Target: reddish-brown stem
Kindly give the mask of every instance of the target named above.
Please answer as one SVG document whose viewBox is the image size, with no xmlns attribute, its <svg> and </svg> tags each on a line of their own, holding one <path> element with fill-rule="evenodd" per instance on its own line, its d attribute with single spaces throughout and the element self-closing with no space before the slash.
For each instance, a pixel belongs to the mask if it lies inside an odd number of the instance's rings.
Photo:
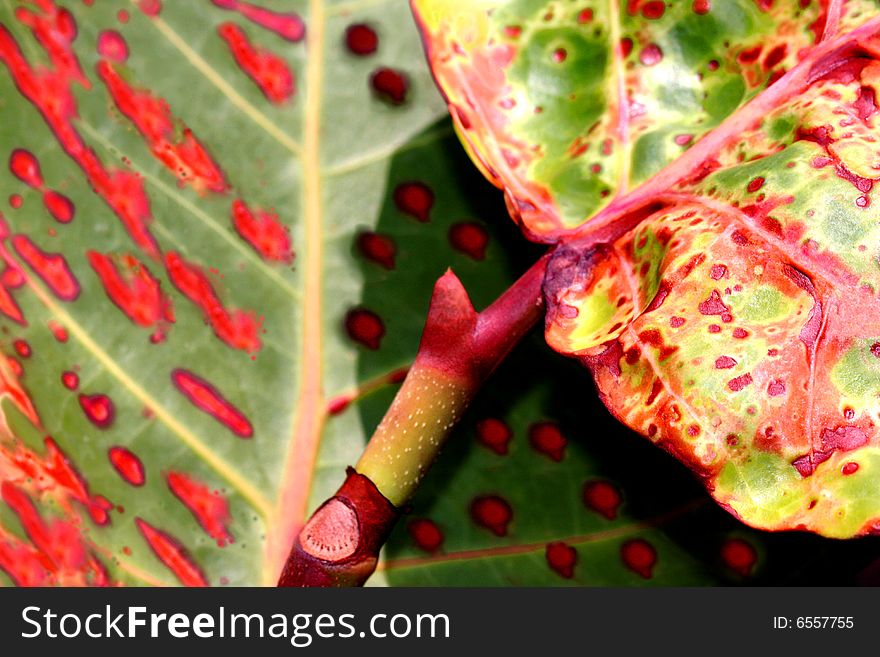
<svg viewBox="0 0 880 657">
<path fill-rule="evenodd" d="M 488 376 L 542 316 L 544 307 L 542 284 L 549 257 L 547 253 L 488 308 L 477 314 L 459 279 L 450 270 L 436 282 L 418 354 L 397 396 L 365 449 L 355 469 L 350 468 L 346 480 L 334 496 L 318 508 L 297 537 L 279 581 L 279 586 L 350 586 L 363 584 L 376 568 L 378 553 L 400 514 L 399 508 L 411 497 L 451 431 Z"/>
</svg>

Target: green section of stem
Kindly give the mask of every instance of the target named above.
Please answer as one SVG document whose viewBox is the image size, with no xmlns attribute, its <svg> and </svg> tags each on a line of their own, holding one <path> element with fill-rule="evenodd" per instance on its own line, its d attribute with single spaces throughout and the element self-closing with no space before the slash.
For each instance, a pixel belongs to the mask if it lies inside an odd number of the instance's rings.
<svg viewBox="0 0 880 657">
<path fill-rule="evenodd" d="M 410 372 L 392 404 L 356 465 L 356 470 L 374 482 L 384 496 L 397 507 L 401 506 L 412 496 L 451 431 L 471 400 L 472 395 L 460 378 L 453 379 L 448 374 L 417 362 Z"/>
</svg>

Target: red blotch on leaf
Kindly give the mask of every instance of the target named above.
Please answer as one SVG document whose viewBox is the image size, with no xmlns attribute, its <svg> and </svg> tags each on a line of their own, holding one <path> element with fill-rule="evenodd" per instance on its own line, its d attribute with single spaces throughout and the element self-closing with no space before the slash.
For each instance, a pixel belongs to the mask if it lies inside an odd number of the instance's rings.
<svg viewBox="0 0 880 657">
<path fill-rule="evenodd" d="M 183 259 L 180 255 L 174 252 L 168 252 L 165 257 L 165 264 L 171 281 L 188 299 L 201 309 L 205 320 L 212 328 L 216 336 L 231 347 L 249 352 L 257 351 L 262 347 L 259 335 L 261 323 L 252 312 L 247 312 L 235 309 L 227 310 L 221 302 L 212 284 L 200 267 Z"/>
<path fill-rule="evenodd" d="M 132 485 L 138 487 L 144 485 L 145 481 L 145 470 L 142 462 L 139 457 L 129 450 L 121 446 L 114 446 L 109 449 L 108 453 L 108 457 L 112 465 L 123 480 Z"/>
<path fill-rule="evenodd" d="M 379 42 L 378 36 L 376 32 L 370 25 L 361 23 L 351 25 L 346 29 L 345 38 L 345 45 L 352 54 L 363 57 L 368 56 L 376 52 L 378 48 Z"/>
<path fill-rule="evenodd" d="M 131 121 L 142 136 L 153 154 L 167 169 L 177 177 L 180 185 L 188 184 L 201 193 L 206 191 L 225 192 L 228 187 L 223 173 L 190 129 L 182 125 L 172 114 L 167 102 L 152 95 L 149 91 L 130 86 L 108 61 L 102 59 L 97 66 L 98 75 L 105 84 L 119 111 Z"/>
<path fill-rule="evenodd" d="M 208 586 L 208 582 L 201 570 L 195 563 L 179 541 L 163 531 L 159 530 L 140 518 L 136 518 L 135 522 L 139 531 L 151 549 L 159 559 L 175 576 L 184 586 L 201 587 Z"/>
<path fill-rule="evenodd" d="M 639 54 L 639 59 L 642 64 L 646 66 L 653 66 L 662 61 L 663 53 L 660 47 L 656 44 L 651 43 L 644 47 Z"/>
<path fill-rule="evenodd" d="M 251 438 L 254 432 L 252 424 L 245 415 L 222 395 L 218 389 L 203 379 L 184 369 L 175 369 L 171 375 L 172 381 L 179 391 L 194 405 L 200 410 L 206 413 L 225 426 L 236 435 L 242 438 Z"/>
<path fill-rule="evenodd" d="M 179 472 L 172 472 L 167 475 L 167 483 L 170 490 L 187 508 L 208 536 L 215 540 L 219 547 L 224 547 L 235 540 L 227 527 L 231 520 L 228 501 L 217 491 L 211 491 L 209 487 L 190 476 Z"/>
<path fill-rule="evenodd" d="M 444 540 L 444 535 L 436 524 L 432 521 L 428 519 L 416 519 L 407 524 L 407 529 L 416 547 L 419 549 L 429 553 L 434 553 L 440 548 Z"/>
<path fill-rule="evenodd" d="M 496 495 L 475 497 L 470 506 L 470 515 L 476 524 L 488 530 L 497 536 L 501 537 L 506 535 L 508 531 L 508 526 L 513 517 L 513 510 L 507 501 Z"/>
<path fill-rule="evenodd" d="M 51 290 L 56 296 L 65 301 L 73 301 L 79 296 L 80 286 L 63 255 L 46 253 L 39 249 L 26 235 L 14 235 L 11 240 L 12 246 L 18 254 L 35 272 Z"/>
<path fill-rule="evenodd" d="M 260 255 L 267 260 L 289 264 L 293 261 L 294 257 L 288 228 L 279 221 L 277 213 L 259 210 L 254 213 L 242 200 L 234 200 L 232 206 L 232 215 L 233 225 L 237 233 Z"/>
<path fill-rule="evenodd" d="M 752 384 L 753 380 L 750 373 L 747 373 L 728 381 L 727 386 L 732 392 L 737 392 Z"/>
<path fill-rule="evenodd" d="M 126 42 L 122 35 L 116 30 L 104 30 L 98 35 L 97 50 L 100 56 L 116 63 L 123 63 L 129 58 L 129 50 Z"/>
<path fill-rule="evenodd" d="M 382 67 L 373 72 L 370 78 L 370 84 L 376 96 L 394 106 L 402 105 L 406 101 L 410 84 L 408 76 L 403 72 L 387 67 Z"/>
<path fill-rule="evenodd" d="M 434 193 L 426 184 L 416 181 L 400 183 L 395 189 L 393 195 L 394 201 L 399 211 L 413 217 L 422 223 L 430 221 L 430 213 L 435 201 Z"/>
<path fill-rule="evenodd" d="M 115 407 L 112 401 L 107 395 L 101 394 L 87 395 L 81 393 L 78 397 L 79 402 L 88 420 L 98 428 L 105 429 L 112 425 L 115 417 Z"/>
<path fill-rule="evenodd" d="M 535 450 L 558 462 L 564 457 L 567 440 L 555 422 L 540 422 L 530 426 L 528 432 L 529 443 Z"/>
<path fill-rule="evenodd" d="M 454 248 L 475 260 L 483 260 L 489 240 L 488 234 L 485 228 L 481 224 L 474 222 L 464 222 L 454 224 L 449 230 L 448 236 L 450 243 Z"/>
<path fill-rule="evenodd" d="M 18 339 L 13 342 L 13 346 L 17 354 L 23 358 L 28 358 L 32 355 L 32 350 L 29 343 L 22 339 Z"/>
<path fill-rule="evenodd" d="M 9 166 L 12 173 L 20 180 L 30 187 L 38 189 L 44 185 L 40 166 L 36 157 L 28 151 L 21 149 L 14 149 L 10 157 Z"/>
<path fill-rule="evenodd" d="M 378 264 L 388 270 L 393 270 L 395 267 L 395 260 L 397 249 L 394 240 L 389 236 L 383 234 L 370 232 L 364 232 L 359 235 L 357 239 L 357 247 L 361 254 L 367 259 Z"/>
<path fill-rule="evenodd" d="M 142 327 L 151 327 L 162 322 L 175 322 L 170 300 L 162 292 L 159 281 L 142 262 L 133 256 L 127 255 L 113 257 L 88 250 L 87 255 L 90 264 L 100 280 L 110 300 L 135 324 Z"/>
<path fill-rule="evenodd" d="M 345 330 L 351 339 L 372 350 L 380 349 L 381 341 L 385 334 L 385 327 L 380 317 L 373 312 L 364 308 L 355 308 L 348 312 L 345 319 Z"/>
<path fill-rule="evenodd" d="M 576 550 L 563 542 L 553 542 L 546 545 L 545 557 L 549 567 L 562 577 L 568 579 L 573 577 L 578 556 Z"/>
<path fill-rule="evenodd" d="M 662 0 L 650 0 L 642 5 L 641 11 L 643 16 L 647 19 L 652 20 L 660 19 L 664 14 L 666 6 Z"/>
<path fill-rule="evenodd" d="M 146 16 L 155 17 L 161 13 L 162 7 L 162 0 L 138 0 L 138 7 Z"/>
<path fill-rule="evenodd" d="M 298 42 L 305 37 L 305 24 L 299 15 L 295 13 L 279 13 L 242 0 L 212 0 L 213 4 L 222 9 L 238 12 L 244 17 L 259 26 L 274 33 L 287 41 Z"/>
<path fill-rule="evenodd" d="M 255 46 L 241 28 L 232 23 L 223 23 L 217 29 L 218 34 L 224 41 L 237 64 L 241 69 L 257 86 L 266 98 L 273 104 L 281 105 L 293 96 L 296 90 L 294 75 L 283 58 L 268 49 Z"/>
<path fill-rule="evenodd" d="M 624 543 L 621 547 L 621 558 L 625 566 L 629 569 L 645 579 L 650 579 L 653 575 L 653 570 L 657 562 L 657 553 L 654 547 L 648 541 L 641 539 L 633 539 Z"/>
<path fill-rule="evenodd" d="M 745 540 L 737 538 L 733 538 L 726 541 L 721 548 L 721 556 L 726 566 L 741 576 L 746 577 L 750 575 L 754 567 L 757 562 L 758 556 L 757 552 L 753 546 Z"/>
<path fill-rule="evenodd" d="M 499 455 L 504 455 L 508 454 L 508 445 L 513 436 L 513 432 L 507 424 L 500 419 L 492 418 L 486 418 L 476 424 L 476 432 L 478 441 L 487 448 Z"/>
<path fill-rule="evenodd" d="M 61 376 L 61 381 L 65 388 L 72 391 L 77 389 L 79 385 L 79 377 L 77 373 L 72 371 L 64 371 Z"/>
<path fill-rule="evenodd" d="M 75 216 L 75 207 L 72 201 L 66 196 L 52 189 L 44 191 L 42 199 L 44 206 L 51 215 L 57 222 L 65 224 L 71 222 Z"/>
<path fill-rule="evenodd" d="M 611 483 L 604 481 L 589 481 L 585 483 L 583 491 L 583 502 L 590 509 L 598 513 L 607 519 L 612 520 L 616 519 L 620 505 L 622 504 L 622 496 L 618 489 Z"/>
</svg>

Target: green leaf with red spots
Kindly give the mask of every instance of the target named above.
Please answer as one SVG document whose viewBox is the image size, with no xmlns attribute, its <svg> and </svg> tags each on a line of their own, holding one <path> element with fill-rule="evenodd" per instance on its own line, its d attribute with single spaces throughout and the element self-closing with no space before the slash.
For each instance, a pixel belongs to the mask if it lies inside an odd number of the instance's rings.
<svg viewBox="0 0 880 657">
<path fill-rule="evenodd" d="M 626 204 L 628 192 L 665 170 L 700 139 L 720 126 L 729 115 L 759 94 L 810 53 L 819 38 L 829 39 L 866 21 L 876 9 L 872 0 L 853 0 L 843 3 L 820 1 L 703 0 L 668 2 L 649 0 L 559 2 L 544 0 L 411 0 L 422 27 L 432 68 L 467 149 L 488 178 L 505 190 L 512 216 L 533 240 L 553 241 L 576 232 L 585 223 L 594 232 Z"/>
<path fill-rule="evenodd" d="M 0 195 L 2 207 L 2 410 L 0 445 L 0 580 L 25 584 L 273 584 L 310 503 L 327 487 L 321 468 L 354 462 L 368 432 L 341 421 L 328 423 L 330 401 L 382 383 L 407 361 L 390 352 L 369 376 L 358 369 L 360 354 L 398 339 L 393 317 L 345 325 L 346 314 L 361 305 L 366 270 L 401 267 L 407 251 L 358 242 L 363 233 L 374 231 L 383 205 L 389 158 L 445 113 L 422 58 L 418 34 L 407 8 L 394 2 L 210 2 L 24 0 L 0 4 Z M 452 249 L 436 250 L 435 268 L 447 266 Z M 398 221 L 429 230 L 401 212 Z"/>
<path fill-rule="evenodd" d="M 692 6 L 631 2 L 593 28 L 573 8 L 563 11 L 557 3 L 504 2 L 481 4 L 464 20 L 445 3 L 419 2 L 435 73 L 451 102 L 465 140 L 513 201 L 526 228 L 559 240 L 561 229 L 583 225 L 560 241 L 545 282 L 548 305 L 546 339 L 558 351 L 576 356 L 592 369 L 603 400 L 618 418 L 682 460 L 705 484 L 717 501 L 745 522 L 764 529 L 804 529 L 839 538 L 875 533 L 880 525 L 880 496 L 877 492 L 880 328 L 876 222 L 870 196 L 880 168 L 877 135 L 880 16 L 874 3 L 715 2 Z M 601 131 L 577 105 L 582 66 L 569 70 L 560 49 L 577 59 L 618 27 L 638 33 L 639 63 L 624 65 L 626 97 L 659 110 L 648 114 L 650 126 L 621 157 L 623 176 L 609 205 L 567 202 L 589 187 L 582 176 L 568 187 L 553 182 L 582 169 L 552 141 L 586 125 Z M 738 69 L 745 92 L 713 120 L 704 120 L 712 83 L 735 62 L 760 61 L 767 75 L 777 58 L 774 33 L 789 47 L 785 76 L 756 77 L 748 66 Z M 654 136 L 685 132 L 681 120 L 702 120 L 693 145 L 676 159 L 669 148 L 648 156 L 640 144 Z M 610 102 L 599 113 L 622 143 L 641 133 L 631 107 L 625 121 Z M 690 97 L 677 86 L 692 75 L 703 99 L 681 116 L 662 111 L 667 101 Z M 548 88 L 567 90 L 551 96 L 564 110 L 543 111 L 521 123 L 514 116 Z M 657 43 L 671 69 L 645 59 L 646 39 Z M 611 79 L 612 65 L 593 53 L 597 81 Z M 745 22 L 729 20 L 732 10 L 752 17 L 744 34 Z M 686 57 L 696 42 L 707 46 L 693 62 Z M 603 104 L 614 97 L 606 90 L 588 98 Z M 711 58 L 723 63 L 711 73 L 699 64 Z M 515 98 L 508 114 L 497 108 L 501 98 Z M 521 192 L 540 189 L 545 205 Z M 720 24 L 731 31 L 708 43 Z M 546 171 L 560 171 L 560 178 L 541 177 Z M 521 150 L 494 146 L 516 142 Z M 613 48 L 607 61 L 621 63 Z"/>
</svg>

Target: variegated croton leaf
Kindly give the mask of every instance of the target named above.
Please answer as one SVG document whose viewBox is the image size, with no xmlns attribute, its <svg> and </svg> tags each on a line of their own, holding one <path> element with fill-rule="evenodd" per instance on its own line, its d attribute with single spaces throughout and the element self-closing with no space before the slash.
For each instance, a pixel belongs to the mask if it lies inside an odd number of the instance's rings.
<svg viewBox="0 0 880 657">
<path fill-rule="evenodd" d="M 434 71 L 466 146 L 487 176 L 505 190 L 512 215 L 536 240 L 559 243 L 546 280 L 548 342 L 560 352 L 576 356 L 591 368 L 604 400 L 614 415 L 686 463 L 704 482 L 718 502 L 749 524 L 766 529 L 806 529 L 839 538 L 880 530 L 880 249 L 880 228 L 872 188 L 880 173 L 877 93 L 880 88 L 880 9 L 874 1 L 728 0 L 593 2 L 530 0 L 415 0 Z"/>
</svg>

